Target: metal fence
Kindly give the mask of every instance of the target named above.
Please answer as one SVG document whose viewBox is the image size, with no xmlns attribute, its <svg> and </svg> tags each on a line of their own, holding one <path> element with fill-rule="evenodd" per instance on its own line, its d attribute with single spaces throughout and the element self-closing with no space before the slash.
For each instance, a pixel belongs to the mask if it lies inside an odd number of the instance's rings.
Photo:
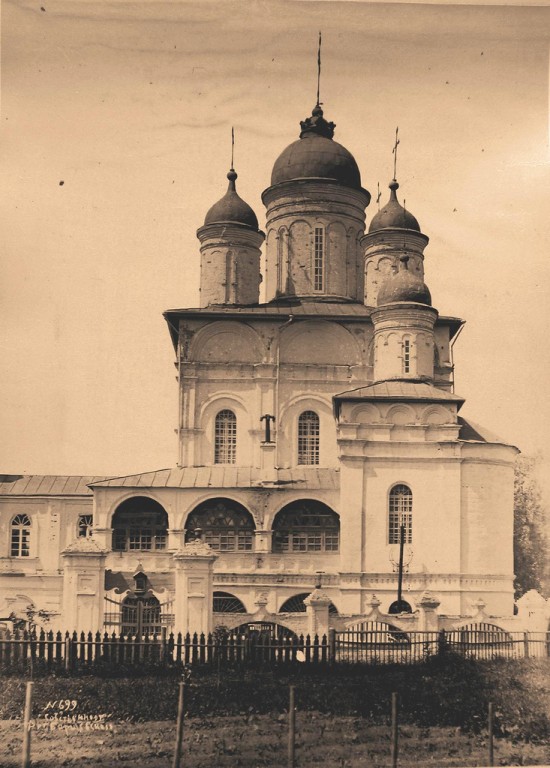
<svg viewBox="0 0 550 768">
<path fill-rule="evenodd" d="M 415 664 L 433 656 L 453 652 L 474 659 L 550 657 L 550 632 L 530 633 L 517 632 L 513 633 L 466 629 L 434 632 L 406 632 L 393 628 L 385 630 L 358 630 L 330 631 L 328 636 L 306 636 L 278 637 L 268 632 L 247 634 L 223 633 L 192 635 L 172 634 L 124 636 L 119 634 L 42 632 L 35 634 L 21 631 L 7 632 L 0 637 L 0 669 L 64 669 L 68 671 L 97 667 L 144 666 L 205 666 L 309 664 Z"/>
</svg>

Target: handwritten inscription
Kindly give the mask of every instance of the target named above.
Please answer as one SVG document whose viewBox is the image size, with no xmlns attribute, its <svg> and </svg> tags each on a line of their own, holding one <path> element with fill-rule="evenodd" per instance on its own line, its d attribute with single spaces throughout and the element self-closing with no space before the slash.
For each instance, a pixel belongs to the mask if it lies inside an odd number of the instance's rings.
<svg viewBox="0 0 550 768">
<path fill-rule="evenodd" d="M 65 731 L 67 734 L 71 732 L 100 731 L 114 731 L 114 724 L 108 720 L 112 717 L 111 713 L 90 714 L 76 712 L 78 705 L 78 700 L 62 699 L 48 701 L 41 714 L 35 719 L 29 720 L 29 730 L 47 730 L 51 731 L 58 730 Z"/>
</svg>

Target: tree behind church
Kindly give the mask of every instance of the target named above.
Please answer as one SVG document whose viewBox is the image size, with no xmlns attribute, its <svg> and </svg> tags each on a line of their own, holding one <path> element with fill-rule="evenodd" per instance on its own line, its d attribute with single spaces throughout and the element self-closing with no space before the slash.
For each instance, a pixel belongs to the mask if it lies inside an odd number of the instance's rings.
<svg viewBox="0 0 550 768">
<path fill-rule="evenodd" d="M 523 456 L 517 459 L 515 471 L 514 494 L 514 547 L 515 595 L 516 599 L 529 590 L 534 589 L 544 593 L 548 577 L 548 546 L 546 512 L 542 498 L 541 490 L 536 477 L 539 459 Z"/>
</svg>

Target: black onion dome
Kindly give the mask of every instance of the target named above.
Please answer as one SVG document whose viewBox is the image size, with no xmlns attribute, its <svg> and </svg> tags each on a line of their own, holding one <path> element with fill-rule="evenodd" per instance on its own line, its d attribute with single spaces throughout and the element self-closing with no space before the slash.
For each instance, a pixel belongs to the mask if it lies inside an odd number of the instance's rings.
<svg viewBox="0 0 550 768">
<path fill-rule="evenodd" d="M 379 291 L 377 299 L 377 306 L 385 305 L 397 302 L 412 302 L 432 306 L 431 295 L 429 289 L 423 281 L 408 269 L 408 255 L 400 258 L 401 264 L 399 271 L 389 276 L 382 285 Z"/>
<path fill-rule="evenodd" d="M 210 208 L 206 215 L 204 224 L 207 225 L 217 223 L 235 223 L 247 226 L 257 231 L 258 229 L 258 220 L 253 210 L 236 192 L 235 180 L 237 179 L 237 174 L 232 168 L 227 175 L 229 182 L 228 188 L 226 194 Z"/>
<path fill-rule="evenodd" d="M 271 185 L 299 179 L 328 179 L 354 189 L 361 190 L 361 180 L 359 168 L 352 154 L 344 147 L 333 140 L 335 124 L 325 120 L 320 106 L 316 105 L 312 112 L 312 116 L 301 122 L 300 138 L 288 146 L 276 160 L 272 170 Z"/>
<path fill-rule="evenodd" d="M 416 218 L 402 206 L 400 204 L 397 199 L 396 191 L 399 187 L 398 182 L 394 179 L 389 186 L 391 192 L 389 201 L 373 218 L 369 227 L 369 233 L 382 229 L 393 228 L 407 229 L 420 232 L 420 226 Z"/>
</svg>

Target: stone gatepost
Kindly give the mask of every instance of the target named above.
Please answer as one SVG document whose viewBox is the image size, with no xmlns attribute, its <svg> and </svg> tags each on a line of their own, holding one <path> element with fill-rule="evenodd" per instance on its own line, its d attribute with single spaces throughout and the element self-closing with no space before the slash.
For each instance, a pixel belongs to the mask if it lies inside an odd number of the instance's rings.
<svg viewBox="0 0 550 768">
<path fill-rule="evenodd" d="M 419 631 L 431 631 L 435 632 L 439 630 L 439 617 L 437 613 L 437 609 L 440 604 L 440 600 L 431 592 L 425 591 L 422 595 L 418 604 L 420 610 L 419 625 L 418 627 Z"/>
<path fill-rule="evenodd" d="M 313 592 L 303 601 L 305 602 L 308 621 L 308 632 L 311 636 L 318 635 L 320 640 L 323 635 L 329 636 L 329 609 L 331 602 L 330 597 L 319 588 L 315 588 Z"/>
<path fill-rule="evenodd" d="M 212 632 L 213 628 L 213 565 L 217 556 L 209 545 L 201 540 L 194 540 L 183 545 L 173 556 L 175 564 L 175 632 L 205 634 Z"/>
<path fill-rule="evenodd" d="M 107 553 L 92 537 L 81 537 L 71 543 L 62 551 L 63 563 L 63 589 L 62 612 L 59 623 L 62 629 L 71 631 L 86 632 L 90 631 L 94 632 L 103 630 L 104 620 L 104 600 L 105 560 Z"/>
<path fill-rule="evenodd" d="M 518 619 L 521 624 L 521 630 L 529 632 L 544 633 L 548 630 L 548 625 L 550 617 L 550 600 L 546 600 L 537 590 L 529 590 L 516 601 L 518 612 Z"/>
</svg>

